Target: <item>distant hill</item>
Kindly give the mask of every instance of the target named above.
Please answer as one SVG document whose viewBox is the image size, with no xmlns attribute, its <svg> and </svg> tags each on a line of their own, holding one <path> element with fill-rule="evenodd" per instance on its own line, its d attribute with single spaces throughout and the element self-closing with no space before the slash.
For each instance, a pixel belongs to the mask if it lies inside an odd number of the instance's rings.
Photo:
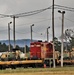
<svg viewBox="0 0 74 75">
<path fill-rule="evenodd" d="M 16 45 L 19 45 L 20 47 L 24 47 L 25 45 L 30 46 L 30 44 L 31 40 L 29 39 L 19 39 L 17 40 L 16 41 Z M 7 46 L 9 43 L 9 41 L 7 40 L 0 40 L 1 43 L 5 43 Z M 13 40 L 10 40 L 11 45 L 15 45 L 14 44 Z M 38 40 L 34 40 L 32 41 L 36 41 Z"/>
</svg>

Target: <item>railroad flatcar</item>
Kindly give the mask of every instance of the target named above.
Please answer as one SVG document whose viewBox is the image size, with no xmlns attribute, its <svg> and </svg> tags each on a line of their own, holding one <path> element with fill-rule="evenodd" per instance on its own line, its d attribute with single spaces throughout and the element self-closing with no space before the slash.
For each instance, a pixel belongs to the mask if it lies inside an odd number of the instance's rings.
<svg viewBox="0 0 74 75">
<path fill-rule="evenodd" d="M 30 57 L 25 56 L 25 54 L 23 54 L 19 51 L 21 50 L 16 50 L 15 48 L 15 51 L 8 52 L 4 54 L 0 57 L 0 69 L 10 68 L 25 67 L 43 67 L 44 64 L 46 64 L 46 66 L 51 66 L 53 63 L 53 44 L 45 41 L 46 42 L 39 41 L 37 42 L 31 42 L 30 47 Z"/>
</svg>

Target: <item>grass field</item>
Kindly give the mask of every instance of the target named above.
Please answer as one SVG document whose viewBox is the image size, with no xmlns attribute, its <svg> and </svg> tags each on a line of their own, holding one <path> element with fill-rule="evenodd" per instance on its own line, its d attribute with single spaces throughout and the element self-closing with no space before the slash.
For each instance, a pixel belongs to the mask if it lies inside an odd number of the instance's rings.
<svg viewBox="0 0 74 75">
<path fill-rule="evenodd" d="M 11 70 L 13 69 L 0 70 L 0 75 L 74 75 L 74 67 L 65 67 L 63 68 L 24 68 L 26 69 L 22 68 L 15 69 Z"/>
</svg>

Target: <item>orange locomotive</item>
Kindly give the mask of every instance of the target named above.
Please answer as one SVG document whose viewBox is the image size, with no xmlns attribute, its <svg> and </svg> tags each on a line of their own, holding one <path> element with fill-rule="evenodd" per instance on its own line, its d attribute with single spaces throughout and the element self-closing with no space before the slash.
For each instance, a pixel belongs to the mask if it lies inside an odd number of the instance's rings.
<svg viewBox="0 0 74 75">
<path fill-rule="evenodd" d="M 39 59 L 44 58 L 52 58 L 53 56 L 53 48 L 52 50 L 53 46 L 52 48 L 53 45 L 51 43 L 47 42 L 32 42 L 30 46 L 30 51 L 31 55 L 30 53 L 31 57 L 35 58 L 33 57 L 35 57 Z"/>
</svg>

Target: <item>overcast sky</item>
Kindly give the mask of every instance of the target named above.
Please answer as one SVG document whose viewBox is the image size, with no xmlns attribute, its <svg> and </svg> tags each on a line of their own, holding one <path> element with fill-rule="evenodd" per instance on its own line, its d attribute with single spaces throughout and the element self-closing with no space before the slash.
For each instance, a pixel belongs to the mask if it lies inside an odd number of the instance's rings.
<svg viewBox="0 0 74 75">
<path fill-rule="evenodd" d="M 50 27 L 49 32 L 49 38 L 51 41 L 52 37 L 52 19 L 51 21 L 52 17 L 52 10 L 50 9 L 47 10 L 41 13 L 34 15 L 26 17 L 22 17 L 16 18 L 16 39 L 30 39 L 30 27 L 33 23 L 34 24 L 33 31 L 33 39 L 39 39 L 46 40 L 46 31 L 47 27 L 51 26 Z M 10 15 L 22 13 L 33 11 L 46 8 L 51 6 L 52 4 L 52 0 L 0 0 L 0 14 Z M 8 39 L 8 24 L 11 20 L 13 22 L 13 19 L 12 18 L 4 17 L 5 18 L 0 18 L 0 40 L 4 40 Z M 65 12 L 65 17 L 64 30 L 69 29 L 74 29 L 74 12 L 70 11 L 65 11 L 66 13 Z M 58 9 L 55 9 L 55 35 L 58 39 L 61 35 L 61 15 L 62 14 L 58 13 Z M 54 0 L 55 2 L 55 4 L 63 6 L 71 7 L 74 8 L 74 0 Z M 13 23 L 12 23 L 10 27 L 11 29 L 11 39 L 13 39 Z"/>
</svg>

